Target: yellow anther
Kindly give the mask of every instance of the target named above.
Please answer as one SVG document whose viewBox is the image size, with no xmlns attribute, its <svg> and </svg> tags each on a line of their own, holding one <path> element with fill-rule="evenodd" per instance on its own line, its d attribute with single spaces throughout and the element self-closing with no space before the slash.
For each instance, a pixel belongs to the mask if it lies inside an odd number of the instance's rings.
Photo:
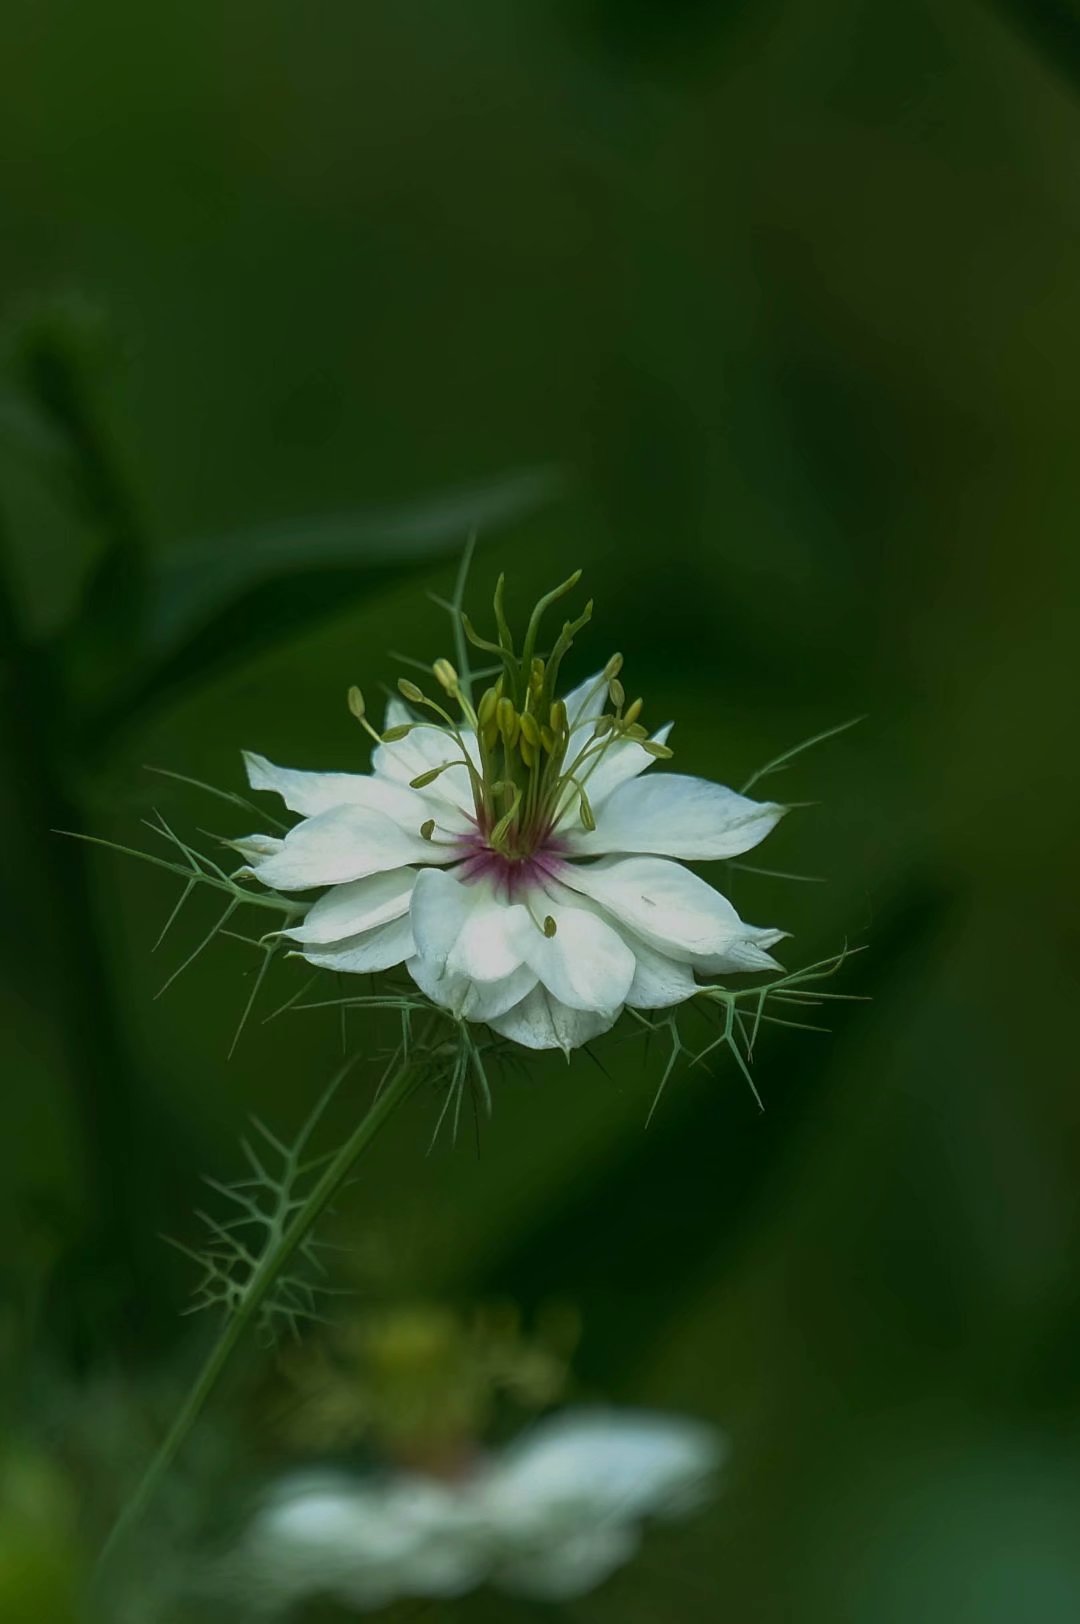
<svg viewBox="0 0 1080 1624">
<path fill-rule="evenodd" d="M 550 915 L 545 917 L 543 924 L 543 932 L 546 938 L 551 939 L 556 935 L 557 929 L 557 924 L 554 918 Z"/>
<path fill-rule="evenodd" d="M 669 747 L 657 741 L 647 740 L 641 743 L 641 748 L 648 754 L 657 759 L 671 759 L 674 753 Z"/>
<path fill-rule="evenodd" d="M 540 738 L 543 749 L 549 754 L 553 754 L 556 747 L 556 739 L 554 734 L 551 729 L 545 726 L 540 729 Z"/>
<path fill-rule="evenodd" d="M 611 700 L 617 709 L 621 709 L 625 702 L 625 691 L 620 681 L 616 677 L 609 683 L 609 692 Z"/>
<path fill-rule="evenodd" d="M 478 705 L 477 717 L 480 728 L 484 730 L 495 717 L 499 695 L 496 688 L 492 687 L 485 690 Z"/>
<path fill-rule="evenodd" d="M 505 696 L 498 701 L 497 710 L 497 718 L 498 728 L 509 748 L 513 748 L 518 736 L 520 725 L 520 720 L 511 700 Z"/>
<path fill-rule="evenodd" d="M 534 716 L 530 713 L 522 713 L 520 723 L 522 736 L 534 750 L 540 745 L 540 728 Z"/>
<path fill-rule="evenodd" d="M 623 657 L 621 653 L 615 653 L 610 658 L 604 668 L 603 673 L 604 679 L 609 683 L 618 676 L 621 671 L 623 664 Z"/>
<path fill-rule="evenodd" d="M 631 726 L 637 722 L 643 708 L 643 699 L 639 697 L 633 701 L 624 713 L 623 719 L 624 723 Z"/>
<path fill-rule="evenodd" d="M 626 737 L 633 740 L 642 741 L 648 739 L 648 731 L 644 726 L 639 723 L 633 723 L 629 725 L 625 725 L 625 718 L 622 731 Z"/>
<path fill-rule="evenodd" d="M 360 721 L 364 720 L 366 713 L 366 706 L 361 689 L 353 684 L 348 690 L 347 699 L 348 708 L 353 716 Z"/>
<path fill-rule="evenodd" d="M 452 697 L 456 697 L 459 690 L 459 680 L 457 672 L 451 663 L 446 658 L 438 658 L 432 668 L 434 676 L 442 688 Z"/>
<path fill-rule="evenodd" d="M 394 742 L 407 736 L 413 729 L 416 724 L 410 723 L 396 725 L 388 729 L 383 733 L 382 738 L 383 742 Z"/>
<path fill-rule="evenodd" d="M 527 768 L 531 769 L 535 766 L 538 754 L 538 747 L 531 744 L 522 731 L 518 746 L 523 760 Z"/>
<path fill-rule="evenodd" d="M 550 728 L 553 734 L 558 735 L 569 731 L 568 718 L 565 702 L 560 699 L 552 703 L 549 715 Z"/>
<path fill-rule="evenodd" d="M 405 699 L 414 703 L 423 703 L 425 698 L 421 689 L 409 679 L 401 678 L 398 682 L 398 690 Z"/>
<path fill-rule="evenodd" d="M 432 783 L 445 769 L 445 764 L 424 772 L 409 781 L 412 788 L 421 789 Z"/>
<path fill-rule="evenodd" d="M 432 840 L 435 828 L 435 820 L 432 818 L 425 821 L 420 827 L 420 831 L 421 837 L 428 841 Z"/>
</svg>

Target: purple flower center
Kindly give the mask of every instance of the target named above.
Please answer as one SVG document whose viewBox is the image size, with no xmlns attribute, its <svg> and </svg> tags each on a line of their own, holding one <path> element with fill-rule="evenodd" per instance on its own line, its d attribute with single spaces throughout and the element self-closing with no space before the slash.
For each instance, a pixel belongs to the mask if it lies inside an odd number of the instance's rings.
<svg viewBox="0 0 1080 1624">
<path fill-rule="evenodd" d="M 520 855 L 511 855 L 491 847 L 483 833 L 478 830 L 462 839 L 461 846 L 464 860 L 457 877 L 464 883 L 473 883 L 482 879 L 489 879 L 499 893 L 512 903 L 542 885 L 545 880 L 557 879 L 566 867 L 565 848 L 562 842 L 551 836 L 534 850 Z"/>
</svg>

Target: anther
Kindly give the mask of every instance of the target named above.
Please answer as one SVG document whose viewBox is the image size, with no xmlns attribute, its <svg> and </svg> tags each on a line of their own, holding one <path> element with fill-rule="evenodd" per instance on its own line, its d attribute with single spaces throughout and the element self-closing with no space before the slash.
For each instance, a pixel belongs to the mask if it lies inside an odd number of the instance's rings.
<svg viewBox="0 0 1080 1624">
<path fill-rule="evenodd" d="M 556 935 L 557 929 L 557 924 L 554 918 L 550 915 L 545 917 L 543 924 L 543 933 L 547 939 L 551 939 Z"/>
<path fill-rule="evenodd" d="M 488 687 L 482 696 L 477 711 L 478 725 L 484 729 L 495 717 L 499 694 L 494 687 Z"/>
<path fill-rule="evenodd" d="M 420 836 L 427 841 L 431 841 L 433 837 L 435 828 L 435 822 L 434 818 L 430 818 L 423 823 L 420 827 Z"/>
<path fill-rule="evenodd" d="M 416 684 L 405 678 L 400 678 L 398 682 L 398 690 L 405 699 L 413 703 L 425 703 L 425 697 L 422 691 Z"/>
<path fill-rule="evenodd" d="M 383 742 L 394 742 L 403 738 L 413 731 L 415 724 L 410 723 L 396 725 L 386 730 L 382 736 Z"/>
<path fill-rule="evenodd" d="M 520 720 L 511 700 L 505 696 L 498 701 L 497 710 L 497 717 L 498 727 L 508 747 L 512 749 L 516 742 L 520 726 Z"/>
<path fill-rule="evenodd" d="M 637 722 L 643 708 L 643 699 L 639 697 L 633 701 L 624 713 L 623 719 L 624 723 L 631 726 Z"/>
<path fill-rule="evenodd" d="M 609 684 L 609 693 L 613 704 L 619 710 L 625 703 L 625 691 L 620 681 L 615 677 Z"/>
<path fill-rule="evenodd" d="M 434 782 L 451 763 L 444 764 L 428 770 L 409 781 L 411 787 L 418 789 L 424 788 Z"/>
<path fill-rule="evenodd" d="M 347 694 L 347 702 L 350 712 L 359 722 L 372 739 L 377 743 L 383 742 L 383 737 L 375 730 L 367 719 L 366 712 L 366 706 L 362 692 L 358 686 L 351 685 Z"/>
<path fill-rule="evenodd" d="M 671 759 L 674 753 L 672 749 L 658 741 L 646 740 L 641 743 L 641 748 L 649 755 L 657 759 Z"/>
<path fill-rule="evenodd" d="M 603 673 L 605 680 L 609 683 L 618 676 L 621 671 L 623 664 L 623 655 L 620 653 L 615 653 L 610 658 L 604 668 Z"/>
<path fill-rule="evenodd" d="M 434 663 L 432 668 L 434 676 L 444 690 L 452 697 L 456 697 L 459 691 L 459 680 L 457 672 L 451 663 L 446 658 L 439 658 Z"/>
</svg>

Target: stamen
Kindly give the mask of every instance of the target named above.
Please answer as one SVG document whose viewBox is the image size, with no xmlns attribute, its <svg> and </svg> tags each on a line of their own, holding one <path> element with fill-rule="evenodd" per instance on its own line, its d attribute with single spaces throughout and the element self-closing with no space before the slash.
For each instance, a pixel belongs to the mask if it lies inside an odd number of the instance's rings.
<svg viewBox="0 0 1080 1624">
<path fill-rule="evenodd" d="M 377 744 L 383 742 L 383 739 L 366 718 L 366 706 L 361 689 L 355 685 L 351 685 L 347 693 L 347 704 L 351 713 L 360 723 Z"/>
</svg>

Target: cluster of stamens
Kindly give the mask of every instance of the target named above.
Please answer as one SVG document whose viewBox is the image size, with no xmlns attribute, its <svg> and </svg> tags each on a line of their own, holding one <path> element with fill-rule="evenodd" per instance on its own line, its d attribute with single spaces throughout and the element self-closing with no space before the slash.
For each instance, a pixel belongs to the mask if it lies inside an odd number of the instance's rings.
<svg viewBox="0 0 1080 1624">
<path fill-rule="evenodd" d="M 503 608 L 504 578 L 500 576 L 493 599 L 497 641 L 481 637 L 463 613 L 460 624 L 470 644 L 496 657 L 502 669 L 474 706 L 470 683 L 443 657 L 431 667 L 436 681 L 475 735 L 475 745 L 451 713 L 407 678 L 397 684 L 404 700 L 433 712 L 438 723 L 410 722 L 389 728 L 381 735 L 369 724 L 360 690 L 350 689 L 349 708 L 379 744 L 401 739 L 418 727 L 437 726 L 455 740 L 461 755 L 414 777 L 411 787 L 424 789 L 450 767 L 463 765 L 469 776 L 475 809 L 475 851 L 495 856 L 505 865 L 532 864 L 558 852 L 558 825 L 576 805 L 586 831 L 596 827 L 588 792 L 588 781 L 609 749 L 619 740 L 634 740 L 650 755 L 666 758 L 673 754 L 667 746 L 651 739 L 639 719 L 644 705 L 640 697 L 628 704 L 621 680 L 622 654 L 612 654 L 574 721 L 556 692 L 562 661 L 593 613 L 591 600 L 576 620 L 566 621 L 547 655 L 536 652 L 544 611 L 578 584 L 580 570 L 536 603 L 519 652 Z M 419 831 L 425 838 L 434 840 L 436 825 L 432 818 Z"/>
</svg>

